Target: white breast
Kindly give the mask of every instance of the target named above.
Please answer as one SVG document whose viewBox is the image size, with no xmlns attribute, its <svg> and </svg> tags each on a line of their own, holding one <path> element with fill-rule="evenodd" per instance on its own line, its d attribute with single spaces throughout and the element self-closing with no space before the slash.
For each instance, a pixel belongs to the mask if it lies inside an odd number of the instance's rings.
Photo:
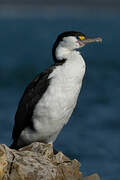
<svg viewBox="0 0 120 180">
<path fill-rule="evenodd" d="M 63 65 L 55 67 L 57 68 L 49 75 L 50 81 L 49 87 L 37 104 L 33 113 L 33 118 L 34 126 L 36 130 L 36 134 L 28 138 L 39 139 L 45 141 L 48 143 L 55 140 L 56 137 L 61 129 L 68 121 L 73 111 L 76 104 L 79 93 L 81 88 L 82 82 L 83 77 L 85 72 L 85 64 L 83 59 L 81 55 L 77 53 L 73 53 L 69 58 Z"/>
</svg>

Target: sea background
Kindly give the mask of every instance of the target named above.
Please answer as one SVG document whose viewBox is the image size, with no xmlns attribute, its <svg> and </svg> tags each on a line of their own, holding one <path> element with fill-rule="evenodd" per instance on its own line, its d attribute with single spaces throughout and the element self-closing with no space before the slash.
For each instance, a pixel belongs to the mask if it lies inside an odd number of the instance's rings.
<svg viewBox="0 0 120 180">
<path fill-rule="evenodd" d="M 60 6 L 56 6 L 28 7 L 23 7 L 4 6 L 0 6 L 0 143 L 10 145 L 12 141 L 11 135 L 13 126 L 14 118 L 18 103 L 26 86 L 33 78 L 37 74 L 45 69 L 53 63 L 51 52 L 52 46 L 58 34 L 64 31 L 74 30 L 84 32 L 87 36 L 94 37 L 99 36 L 103 38 L 103 44 L 90 44 L 80 50 L 85 60 L 86 64 L 86 73 L 83 82 L 83 86 L 78 101 L 77 105 L 69 122 L 63 129 L 56 141 L 55 144 L 56 149 L 64 153 L 72 159 L 75 158 L 81 162 L 81 170 L 85 176 L 97 172 L 100 176 L 102 180 L 119 180 L 120 174 L 120 13 L 119 8 L 89 7 L 82 7 L 78 6 L 74 7 Z"/>
</svg>

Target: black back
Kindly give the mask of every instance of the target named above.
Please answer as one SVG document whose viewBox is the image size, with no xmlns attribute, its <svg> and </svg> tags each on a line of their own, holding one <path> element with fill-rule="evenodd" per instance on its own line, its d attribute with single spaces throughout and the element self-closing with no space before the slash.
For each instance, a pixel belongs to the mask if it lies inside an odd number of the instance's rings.
<svg viewBox="0 0 120 180">
<path fill-rule="evenodd" d="M 36 76 L 33 80 L 27 87 L 24 92 L 22 97 L 18 105 L 18 108 L 15 117 L 15 121 L 12 136 L 14 141 L 12 145 L 11 144 L 11 148 L 15 148 L 16 145 L 17 147 L 17 141 L 22 131 L 23 130 L 27 127 L 29 127 L 33 130 L 34 130 L 34 126 L 31 118 L 32 118 L 34 108 L 37 103 L 41 98 L 47 89 L 50 83 L 51 79 L 48 79 L 48 77 L 52 72 L 55 68 L 56 66 L 61 65 L 65 62 L 63 61 L 64 62 L 56 63 L 56 64 L 52 66 L 48 69 L 43 72 L 42 72 Z"/>
</svg>

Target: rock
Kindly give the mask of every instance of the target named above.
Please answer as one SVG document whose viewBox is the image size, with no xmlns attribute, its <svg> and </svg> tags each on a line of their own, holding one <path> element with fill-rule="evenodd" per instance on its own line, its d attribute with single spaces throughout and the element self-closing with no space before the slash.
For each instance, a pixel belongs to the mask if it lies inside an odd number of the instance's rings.
<svg viewBox="0 0 120 180">
<path fill-rule="evenodd" d="M 80 166 L 80 163 L 76 160 L 71 160 L 67 157 L 61 152 L 60 152 L 55 155 L 54 155 L 52 146 L 50 145 L 37 142 L 36 142 L 29 145 L 18 150 L 19 151 L 8 148 L 6 145 L 0 145 L 0 180 L 100 180 L 99 176 L 96 174 L 84 178 L 83 179 L 82 174 L 79 170 Z"/>
<path fill-rule="evenodd" d="M 99 178 L 98 174 L 93 174 L 93 175 L 85 177 L 84 180 L 100 180 L 100 176 Z"/>
</svg>

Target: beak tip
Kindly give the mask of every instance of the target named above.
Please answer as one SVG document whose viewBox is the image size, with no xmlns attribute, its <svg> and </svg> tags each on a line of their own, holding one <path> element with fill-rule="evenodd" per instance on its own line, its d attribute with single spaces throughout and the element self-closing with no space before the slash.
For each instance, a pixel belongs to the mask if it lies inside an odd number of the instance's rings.
<svg viewBox="0 0 120 180">
<path fill-rule="evenodd" d="M 96 40 L 96 42 L 98 42 L 102 43 L 102 38 L 98 37 Z"/>
</svg>

